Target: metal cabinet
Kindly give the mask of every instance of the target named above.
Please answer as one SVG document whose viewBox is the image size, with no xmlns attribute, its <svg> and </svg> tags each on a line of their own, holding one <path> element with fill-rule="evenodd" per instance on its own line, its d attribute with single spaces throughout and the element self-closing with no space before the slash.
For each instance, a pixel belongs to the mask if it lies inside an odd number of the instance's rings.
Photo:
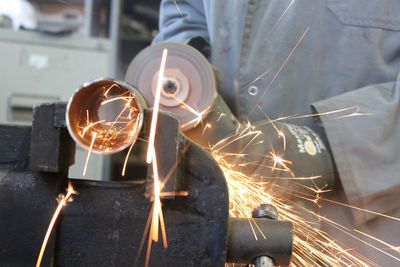
<svg viewBox="0 0 400 267">
<path fill-rule="evenodd" d="M 105 39 L 87 38 L 53 38 L 28 32 L 16 32 L 2 29 L 0 33 L 0 90 L 1 94 L 0 103 L 0 123 L 13 124 L 30 124 L 32 117 L 32 108 L 36 105 L 44 102 L 67 101 L 77 87 L 88 80 L 100 77 L 108 77 L 112 73 L 111 66 L 110 41 Z M 104 163 L 102 156 L 92 155 L 86 178 L 99 179 L 103 176 Z M 83 164 L 87 153 L 78 147 L 77 152 L 76 164 L 70 170 L 71 177 L 82 177 Z"/>
</svg>

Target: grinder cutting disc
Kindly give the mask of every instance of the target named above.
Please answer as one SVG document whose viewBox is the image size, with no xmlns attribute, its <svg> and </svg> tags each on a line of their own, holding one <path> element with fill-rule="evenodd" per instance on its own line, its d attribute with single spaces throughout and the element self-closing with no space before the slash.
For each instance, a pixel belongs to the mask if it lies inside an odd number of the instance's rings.
<svg viewBox="0 0 400 267">
<path fill-rule="evenodd" d="M 163 48 L 168 50 L 161 93 L 160 108 L 161 110 L 173 113 L 179 116 L 182 130 L 188 130 L 194 127 L 203 119 L 207 116 L 217 95 L 214 73 L 210 65 L 203 55 L 193 48 L 187 45 L 176 43 L 162 43 L 145 48 L 137 55 L 130 64 L 127 71 L 125 79 L 128 83 L 135 86 L 141 92 L 149 106 L 153 106 Z"/>
</svg>

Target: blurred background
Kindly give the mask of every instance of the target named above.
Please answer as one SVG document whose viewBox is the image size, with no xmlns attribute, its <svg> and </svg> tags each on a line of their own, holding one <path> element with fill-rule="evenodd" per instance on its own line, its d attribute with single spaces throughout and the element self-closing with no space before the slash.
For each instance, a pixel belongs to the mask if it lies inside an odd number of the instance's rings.
<svg viewBox="0 0 400 267">
<path fill-rule="evenodd" d="M 62 101 L 67 101 L 76 89 L 85 82 L 101 77 L 108 77 L 122 80 L 129 63 L 140 50 L 149 45 L 158 28 L 159 0 L 0 0 L 0 124 L 30 124 L 32 119 L 32 108 L 39 103 Z M 108 179 L 112 176 L 117 181 L 121 168 L 122 155 L 106 156 L 92 155 L 86 176 L 87 179 Z M 70 177 L 75 178 L 82 178 L 82 172 L 87 152 L 77 147 L 76 164 L 70 168 Z"/>
</svg>

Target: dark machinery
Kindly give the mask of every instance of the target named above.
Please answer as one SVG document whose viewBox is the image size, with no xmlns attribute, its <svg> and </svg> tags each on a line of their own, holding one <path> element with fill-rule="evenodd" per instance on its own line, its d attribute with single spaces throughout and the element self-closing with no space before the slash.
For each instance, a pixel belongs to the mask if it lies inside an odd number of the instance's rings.
<svg viewBox="0 0 400 267">
<path fill-rule="evenodd" d="M 175 141 L 179 141 L 178 147 L 188 146 L 177 168 L 175 179 L 179 181 L 179 188 L 186 188 L 190 194 L 186 197 L 162 200 L 170 248 L 164 249 L 155 244 L 151 257 L 151 266 L 224 266 L 225 261 L 251 262 L 258 256 L 266 254 L 272 257 L 276 263 L 287 264 L 290 258 L 292 237 L 290 224 L 266 219 L 256 219 L 268 239 L 261 242 L 254 241 L 247 219 L 228 219 L 228 191 L 222 172 L 208 154 L 195 144 L 177 135 Z M 73 162 L 74 144 L 66 129 L 64 117 L 65 104 L 50 104 L 36 107 L 32 127 L 9 126 L 0 126 L 1 138 L 0 143 L 2 147 L 0 177 L 0 238 L 1 242 L 0 259 L 0 266 L 32 266 L 35 262 L 45 233 L 56 204 L 55 199 L 66 187 L 68 166 Z M 46 253 L 43 266 L 131 266 L 135 260 L 150 208 L 150 201 L 145 197 L 146 187 L 146 179 L 129 182 L 99 182 L 80 180 L 73 180 L 74 187 L 79 193 L 65 209 L 54 231 Z M 163 114 L 160 118 L 160 123 L 176 133 L 177 119 Z M 165 136 L 161 134 L 157 138 L 160 145 Z M 240 251 L 240 255 L 232 255 L 232 251 Z M 228 235 L 228 227 L 232 231 Z M 142 254 L 141 262 L 145 259 Z"/>
<path fill-rule="evenodd" d="M 277 265 L 287 265 L 290 261 L 292 246 L 292 231 L 290 223 L 274 220 L 273 216 L 254 216 L 255 221 L 267 238 L 255 241 L 248 219 L 229 218 L 229 207 L 228 190 L 224 176 L 218 165 L 205 150 L 185 137 L 181 132 L 178 120 L 170 114 L 160 112 L 158 131 L 155 142 L 157 156 L 160 160 L 160 172 L 162 176 L 170 175 L 165 191 L 188 191 L 187 196 L 177 196 L 163 199 L 162 203 L 169 245 L 167 249 L 158 244 L 154 244 L 151 253 L 150 266 L 224 266 L 225 262 L 232 262 L 248 264 L 255 263 L 259 266 L 267 266 L 266 258 Z M 74 162 L 75 145 L 66 127 L 65 113 L 66 104 L 44 104 L 35 108 L 32 127 L 12 126 L 0 126 L 0 204 L 0 266 L 32 266 L 36 261 L 47 228 L 56 205 L 56 198 L 67 186 L 69 166 Z M 149 190 L 152 178 L 151 170 L 146 177 L 124 182 L 106 181 L 72 180 L 73 186 L 79 193 L 62 211 L 48 245 L 42 266 L 125 266 L 144 266 L 145 252 L 140 253 L 141 241 L 150 211 Z M 140 140 L 148 138 L 151 116 L 151 111 L 143 109 L 143 125 L 138 135 Z"/>
</svg>

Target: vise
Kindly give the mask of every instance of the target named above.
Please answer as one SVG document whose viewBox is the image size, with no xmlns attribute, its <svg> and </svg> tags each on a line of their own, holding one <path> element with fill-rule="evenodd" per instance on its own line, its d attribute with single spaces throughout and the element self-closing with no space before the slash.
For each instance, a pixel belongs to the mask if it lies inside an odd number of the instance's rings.
<svg viewBox="0 0 400 267">
<path fill-rule="evenodd" d="M 169 245 L 168 250 L 154 244 L 151 255 L 150 266 L 224 266 L 225 262 L 250 263 L 260 256 L 266 255 L 273 259 L 276 264 L 288 264 L 290 260 L 292 241 L 291 224 L 260 218 L 255 220 L 266 236 L 266 240 L 255 241 L 247 219 L 229 219 L 229 209 L 228 190 L 223 174 L 214 160 L 201 148 L 187 139 L 177 130 L 179 126 L 176 119 L 166 114 L 161 114 L 159 120 L 161 130 L 156 137 L 156 145 L 159 153 L 168 154 L 167 148 L 161 145 L 175 143 L 179 160 L 175 172 L 172 187 L 179 190 L 186 189 L 189 195 L 162 200 Z M 57 195 L 65 189 L 68 179 L 68 167 L 73 163 L 75 146 L 65 126 L 65 104 L 43 104 L 35 108 L 32 127 L 0 125 L 0 146 L 2 150 L 0 157 L 0 266 L 32 266 L 35 262 L 49 222 L 55 208 Z M 124 182 L 106 181 L 72 180 L 75 190 L 79 192 L 63 211 L 54 230 L 46 251 L 42 266 L 132 266 L 136 259 L 138 266 L 143 266 L 145 253 L 137 254 L 150 209 L 150 201 L 145 197 L 146 189 L 146 176 L 144 179 Z M 149 111 L 143 120 L 148 122 Z M 146 134 L 145 126 L 142 134 Z"/>
</svg>

